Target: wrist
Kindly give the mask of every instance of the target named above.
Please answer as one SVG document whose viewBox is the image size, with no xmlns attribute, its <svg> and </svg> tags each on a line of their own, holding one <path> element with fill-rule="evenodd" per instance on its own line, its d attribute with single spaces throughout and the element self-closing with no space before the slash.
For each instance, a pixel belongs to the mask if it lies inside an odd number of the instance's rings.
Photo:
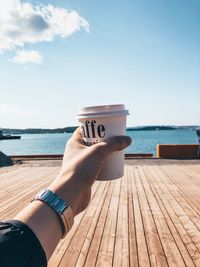
<svg viewBox="0 0 200 267">
<path fill-rule="evenodd" d="M 68 203 L 71 208 L 74 215 L 75 216 L 78 212 L 78 198 L 79 194 L 78 190 L 78 186 L 75 186 L 73 181 L 70 180 L 72 179 L 68 179 L 67 182 L 63 182 L 61 181 L 66 181 L 66 177 L 64 180 L 62 176 L 59 176 L 47 189 L 52 191 L 61 197 L 64 201 L 68 202 Z"/>
<path fill-rule="evenodd" d="M 52 191 L 47 189 L 43 189 L 43 190 L 39 192 L 31 202 L 39 200 L 40 201 L 45 203 L 46 204 L 55 212 L 58 217 L 62 230 L 62 237 L 64 238 L 67 233 L 71 228 L 74 222 L 74 215 L 72 210 L 70 206 L 69 207 L 69 203 L 62 199 L 59 195 Z"/>
</svg>

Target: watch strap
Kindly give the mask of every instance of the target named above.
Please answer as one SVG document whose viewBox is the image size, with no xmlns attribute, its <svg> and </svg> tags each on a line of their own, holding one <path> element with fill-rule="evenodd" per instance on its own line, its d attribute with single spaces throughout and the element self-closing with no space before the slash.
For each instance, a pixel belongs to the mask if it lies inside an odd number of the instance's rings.
<svg viewBox="0 0 200 267">
<path fill-rule="evenodd" d="M 58 218 L 61 224 L 62 230 L 62 238 L 64 238 L 71 228 L 74 222 L 74 218 L 72 210 L 68 203 L 64 200 L 58 195 L 50 190 L 46 189 L 44 189 L 38 194 L 36 196 L 31 202 L 35 200 L 39 200 L 44 202 L 53 209 L 58 216 Z"/>
</svg>

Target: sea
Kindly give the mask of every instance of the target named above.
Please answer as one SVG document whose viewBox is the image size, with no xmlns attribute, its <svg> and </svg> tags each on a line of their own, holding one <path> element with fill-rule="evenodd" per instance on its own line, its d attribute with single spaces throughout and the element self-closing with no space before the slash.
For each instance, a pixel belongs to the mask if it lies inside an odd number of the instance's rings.
<svg viewBox="0 0 200 267">
<path fill-rule="evenodd" d="M 17 140 L 0 140 L 0 151 L 8 155 L 23 155 L 46 154 L 61 154 L 64 152 L 65 144 L 72 134 L 66 133 L 58 134 L 22 134 L 21 139 Z M 157 144 L 198 144 L 198 139 L 195 131 L 189 130 L 177 129 L 179 130 L 164 130 L 132 131 L 128 131 L 127 134 L 132 137 L 132 143 L 125 151 L 125 153 L 152 153 L 156 156 L 156 148 Z"/>
</svg>

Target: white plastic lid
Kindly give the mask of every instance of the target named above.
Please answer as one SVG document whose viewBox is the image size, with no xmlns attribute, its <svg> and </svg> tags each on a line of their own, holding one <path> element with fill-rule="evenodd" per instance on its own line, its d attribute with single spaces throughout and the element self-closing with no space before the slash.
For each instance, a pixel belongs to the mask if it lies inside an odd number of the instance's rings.
<svg viewBox="0 0 200 267">
<path fill-rule="evenodd" d="M 77 115 L 79 119 L 84 118 L 97 118 L 102 117 L 119 116 L 125 116 L 129 115 L 129 114 L 128 110 L 125 110 L 125 105 L 123 104 L 118 104 L 116 105 L 105 105 L 86 107 L 82 108 Z"/>
</svg>

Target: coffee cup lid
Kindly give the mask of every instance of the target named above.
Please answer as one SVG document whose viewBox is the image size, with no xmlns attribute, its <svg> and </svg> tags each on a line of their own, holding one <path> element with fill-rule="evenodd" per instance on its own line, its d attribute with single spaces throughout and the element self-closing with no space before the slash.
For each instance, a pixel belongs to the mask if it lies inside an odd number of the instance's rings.
<svg viewBox="0 0 200 267">
<path fill-rule="evenodd" d="M 129 114 L 128 110 L 125 109 L 125 105 L 123 104 L 120 104 L 116 105 L 105 105 L 95 106 L 85 107 L 81 109 L 77 115 L 79 119 L 84 118 L 95 118 L 104 117 L 121 116 L 125 116 L 129 115 Z"/>
</svg>

